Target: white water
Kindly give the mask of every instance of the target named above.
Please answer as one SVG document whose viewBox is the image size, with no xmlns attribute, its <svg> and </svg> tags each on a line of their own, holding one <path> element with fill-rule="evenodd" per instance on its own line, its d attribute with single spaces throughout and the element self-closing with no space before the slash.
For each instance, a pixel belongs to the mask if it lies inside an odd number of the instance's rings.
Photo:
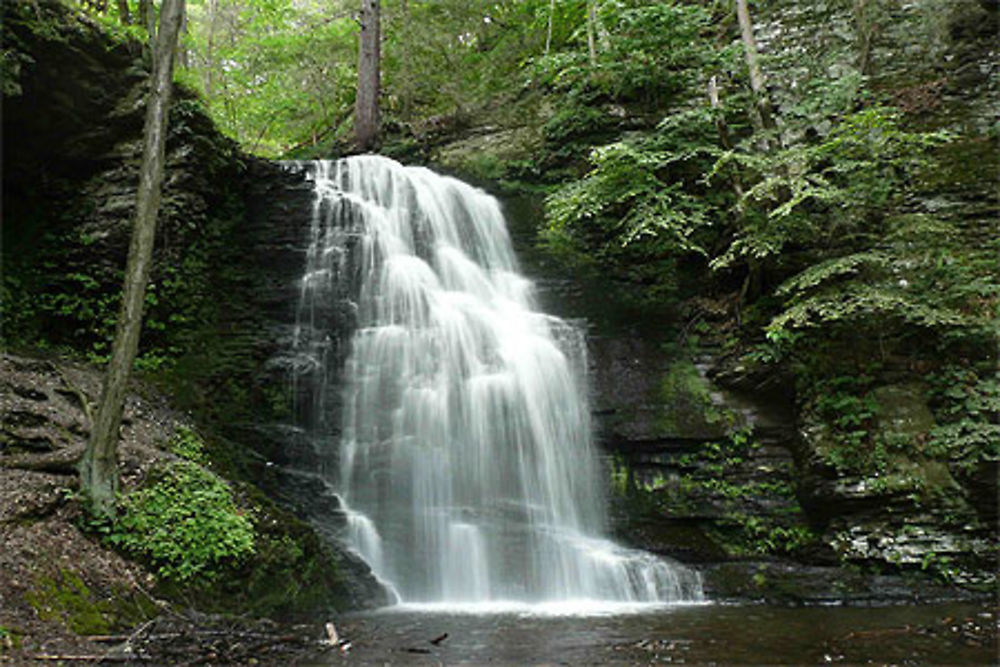
<svg viewBox="0 0 1000 667">
<path fill-rule="evenodd" d="M 346 364 L 338 476 L 348 518 L 345 538 L 405 602 L 488 606 L 498 601 L 573 605 L 582 601 L 616 603 L 693 601 L 701 598 L 699 577 L 678 565 L 604 540 L 604 486 L 591 440 L 585 391 L 586 349 L 582 333 L 570 324 L 535 310 L 531 284 L 518 271 L 498 201 L 463 182 L 376 156 L 309 163 L 316 199 L 301 311 L 315 329 L 315 314 L 333 295 L 350 293 L 357 322 Z M 326 365 L 328 343 L 314 332 L 308 357 Z"/>
</svg>

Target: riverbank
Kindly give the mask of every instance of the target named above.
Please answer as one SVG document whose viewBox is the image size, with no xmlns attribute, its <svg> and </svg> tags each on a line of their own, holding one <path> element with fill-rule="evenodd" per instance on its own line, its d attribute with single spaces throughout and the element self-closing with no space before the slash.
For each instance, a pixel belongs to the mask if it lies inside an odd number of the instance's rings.
<svg viewBox="0 0 1000 667">
<path fill-rule="evenodd" d="M 103 656 L 117 645 L 130 643 L 152 657 L 174 650 L 201 658 L 212 655 L 240 655 L 235 647 L 219 654 L 214 642 L 240 643 L 243 648 L 263 641 L 281 656 L 314 646 L 312 636 L 288 625 L 301 620 L 324 622 L 340 611 L 365 605 L 376 593 L 365 588 L 357 562 L 341 559 L 305 524 L 273 503 L 246 481 L 220 478 L 204 452 L 192 453 L 197 441 L 191 421 L 155 389 L 135 382 L 127 400 L 119 452 L 123 499 L 134 498 L 136 490 L 153 488 L 177 469 L 199 471 L 196 481 L 207 480 L 230 496 L 236 513 L 249 519 L 254 549 L 244 557 L 193 561 L 198 542 L 179 541 L 192 536 L 187 520 L 161 525 L 160 532 L 176 539 L 186 561 L 168 561 L 157 551 L 134 551 L 113 543 L 123 529 L 95 524 L 86 516 L 78 499 L 75 465 L 89 433 L 89 413 L 100 387 L 100 373 L 88 365 L 55 358 L 43 359 L 5 354 L 0 357 L 0 559 L 0 661 L 21 665 L 44 656 Z M 181 565 L 201 567 L 200 576 L 180 577 L 172 571 Z M 225 628 L 206 635 L 201 628 L 221 625 Z M 283 625 L 265 621 L 264 617 L 281 618 Z M 244 642 L 250 634 L 260 641 Z M 185 631 L 164 629 L 180 625 Z"/>
</svg>

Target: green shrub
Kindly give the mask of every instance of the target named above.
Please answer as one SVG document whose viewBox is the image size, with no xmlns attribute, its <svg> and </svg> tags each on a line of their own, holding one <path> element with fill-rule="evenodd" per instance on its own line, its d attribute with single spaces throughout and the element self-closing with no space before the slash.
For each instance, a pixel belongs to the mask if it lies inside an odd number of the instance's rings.
<svg viewBox="0 0 1000 667">
<path fill-rule="evenodd" d="M 207 461 L 204 451 L 204 444 L 197 434 L 191 429 L 180 425 L 176 430 L 175 434 L 167 444 L 167 449 L 174 454 L 188 461 L 199 464 L 203 464 Z"/>
<path fill-rule="evenodd" d="M 155 473 L 150 484 L 125 496 L 121 504 L 121 515 L 108 539 L 132 555 L 148 560 L 161 578 L 182 582 L 212 580 L 222 568 L 236 563 L 254 552 L 255 533 L 252 521 L 241 513 L 234 500 L 230 489 L 222 479 L 194 462 L 184 460 L 171 462 Z"/>
</svg>

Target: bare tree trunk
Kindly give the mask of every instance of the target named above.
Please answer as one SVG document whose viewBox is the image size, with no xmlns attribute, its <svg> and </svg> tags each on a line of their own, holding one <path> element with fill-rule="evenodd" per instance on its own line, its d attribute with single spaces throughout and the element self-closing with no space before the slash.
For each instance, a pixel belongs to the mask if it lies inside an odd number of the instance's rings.
<svg viewBox="0 0 1000 667">
<path fill-rule="evenodd" d="M 185 44 L 185 40 L 188 33 L 188 23 L 186 11 L 182 13 L 182 20 L 180 30 L 180 35 L 184 35 L 183 39 L 179 37 L 179 44 L 177 50 L 177 54 L 178 64 L 187 70 L 190 66 L 190 61 L 189 52 Z"/>
<path fill-rule="evenodd" d="M 869 0 L 853 0 L 853 11 L 857 38 L 858 58 L 858 68 L 862 75 L 870 76 L 872 72 L 871 52 L 877 27 L 871 15 Z"/>
<path fill-rule="evenodd" d="M 355 111 L 355 135 L 357 148 L 362 151 L 368 151 L 375 147 L 378 137 L 380 83 L 380 5 L 379 0 L 361 0 L 361 30 L 359 48 L 358 84 Z"/>
<path fill-rule="evenodd" d="M 595 4 L 596 0 L 587 0 L 587 24 L 586 22 L 588 45 L 589 59 L 591 66 L 596 65 L 597 60 L 596 45 L 596 11 Z"/>
<path fill-rule="evenodd" d="M 215 57 L 215 41 L 217 29 L 219 11 L 218 0 L 210 0 L 208 8 L 209 14 L 209 20 L 205 59 L 204 80 L 205 96 L 207 100 L 211 101 L 214 93 L 214 72 L 216 68 Z"/>
<path fill-rule="evenodd" d="M 547 28 L 547 32 L 544 52 L 545 56 L 549 54 L 551 45 L 555 10 L 555 0 L 550 0 Z"/>
<path fill-rule="evenodd" d="M 132 20 L 128 4 L 128 0 L 117 0 L 117 4 L 120 20 L 123 25 L 127 25 L 131 24 Z"/>
<path fill-rule="evenodd" d="M 133 229 L 126 269 L 123 298 L 100 402 L 86 450 L 80 464 L 81 486 L 96 516 L 113 517 L 116 491 L 118 485 L 117 446 L 126 390 L 138 346 L 145 292 L 148 280 L 163 178 L 167 126 L 172 83 L 173 63 L 185 0 L 163 0 L 144 129 L 144 143 Z"/>
<path fill-rule="evenodd" d="M 147 43 L 151 51 L 155 50 L 154 47 L 156 39 L 156 14 L 155 7 L 152 0 L 139 0 L 138 10 L 141 24 L 146 28 L 149 39 Z"/>
<path fill-rule="evenodd" d="M 401 42 L 402 48 L 402 54 L 403 104 L 403 118 L 409 120 L 411 116 L 413 91 L 413 77 L 410 60 L 410 53 L 411 19 L 408 2 L 407 0 L 402 0 L 403 28 L 403 33 Z"/>
<path fill-rule="evenodd" d="M 715 122 L 722 146 L 728 151 L 733 150 L 733 144 L 729 130 L 725 118 L 720 112 Z M 741 180 L 738 172 L 734 169 L 731 175 L 731 183 L 737 202 L 737 209 L 742 217 L 744 205 L 743 200 L 744 192 Z M 708 86 L 708 95 L 711 107 L 718 111 L 722 108 L 719 96 L 719 90 L 716 76 L 712 76 L 709 81 Z"/>
<path fill-rule="evenodd" d="M 747 0 L 736 0 L 736 6 L 738 21 L 740 26 L 745 56 L 749 71 L 751 88 L 754 95 L 757 118 L 755 119 L 761 130 L 773 130 L 775 126 L 772 109 L 760 63 L 759 53 L 747 4 Z"/>
</svg>

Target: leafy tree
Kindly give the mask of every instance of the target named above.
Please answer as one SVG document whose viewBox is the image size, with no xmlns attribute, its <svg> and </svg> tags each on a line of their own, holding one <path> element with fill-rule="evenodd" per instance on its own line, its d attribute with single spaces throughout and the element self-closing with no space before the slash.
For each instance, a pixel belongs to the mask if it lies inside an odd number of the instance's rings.
<svg viewBox="0 0 1000 667">
<path fill-rule="evenodd" d="M 214 119 L 223 131 L 239 141 L 247 151 L 266 155 L 277 155 L 319 144 L 341 130 L 352 112 L 355 96 L 357 49 L 354 43 L 357 27 L 352 18 L 354 4 L 283 0 L 201 0 L 191 5 L 186 43 L 190 56 L 190 69 L 180 71 L 180 80 L 201 92 Z"/>
</svg>

